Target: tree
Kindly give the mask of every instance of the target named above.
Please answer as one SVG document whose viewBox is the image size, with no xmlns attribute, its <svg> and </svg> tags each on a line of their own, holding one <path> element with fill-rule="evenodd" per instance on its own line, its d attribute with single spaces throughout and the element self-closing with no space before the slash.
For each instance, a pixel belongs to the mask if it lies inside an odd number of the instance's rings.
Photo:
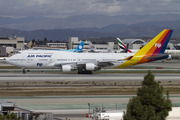
<svg viewBox="0 0 180 120">
<path fill-rule="evenodd" d="M 15 113 L 11 113 L 10 115 L 12 120 L 17 120 L 17 115 Z"/>
<path fill-rule="evenodd" d="M 11 119 L 11 117 L 9 113 L 7 116 L 6 114 L 6 119 L 9 120 Z"/>
<path fill-rule="evenodd" d="M 5 120 L 5 118 L 1 113 L 0 116 L 0 120 Z"/>
<path fill-rule="evenodd" d="M 17 120 L 21 120 L 21 119 L 20 115 L 17 119 Z"/>
<path fill-rule="evenodd" d="M 167 94 L 166 98 L 164 97 L 163 96 L 163 87 L 159 85 L 155 80 L 154 82 L 154 76 L 151 72 L 149 70 L 147 76 L 146 74 L 143 81 L 142 82 L 142 87 L 137 89 L 137 96 L 130 99 L 128 105 L 127 104 L 127 109 L 124 113 L 123 119 L 126 120 L 165 120 L 165 119 L 168 115 L 169 111 L 173 110 L 172 109 L 172 104 L 170 99 L 169 98 L 169 91 L 167 91 L 166 96 Z"/>
<path fill-rule="evenodd" d="M 45 36 L 43 43 L 43 45 L 47 45 L 45 44 L 49 42 L 48 41 L 46 37 Z"/>
</svg>

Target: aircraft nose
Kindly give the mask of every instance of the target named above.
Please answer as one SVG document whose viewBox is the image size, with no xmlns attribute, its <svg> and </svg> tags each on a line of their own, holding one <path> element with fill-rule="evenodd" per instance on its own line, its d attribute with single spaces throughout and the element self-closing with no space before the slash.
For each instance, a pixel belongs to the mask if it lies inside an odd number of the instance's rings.
<svg viewBox="0 0 180 120">
<path fill-rule="evenodd" d="M 9 57 L 5 59 L 7 63 L 10 63 L 10 58 Z"/>
</svg>

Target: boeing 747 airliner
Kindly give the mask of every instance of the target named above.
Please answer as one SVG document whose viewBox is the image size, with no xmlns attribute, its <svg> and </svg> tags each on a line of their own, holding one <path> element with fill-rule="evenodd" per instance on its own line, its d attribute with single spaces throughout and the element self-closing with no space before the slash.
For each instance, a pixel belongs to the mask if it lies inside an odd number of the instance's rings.
<svg viewBox="0 0 180 120">
<path fill-rule="evenodd" d="M 39 50 L 27 51 L 29 50 L 22 51 L 6 59 L 7 62 L 16 66 L 22 67 L 23 71 L 23 73 L 26 73 L 24 68 L 34 68 L 39 69 L 43 68 L 48 69 L 46 68 L 52 69 L 56 68 L 61 70 L 64 72 L 68 72 L 74 70 L 78 70 L 78 74 L 84 74 L 82 73 L 91 74 L 93 70 L 94 71 L 100 70 L 102 68 L 121 68 L 153 61 L 158 60 L 164 59 L 168 57 L 168 56 L 169 55 L 164 53 L 166 47 L 170 39 L 173 30 L 169 29 L 165 29 L 146 45 L 136 53 L 83 53 L 69 52 L 61 51 L 43 50 Z"/>
</svg>

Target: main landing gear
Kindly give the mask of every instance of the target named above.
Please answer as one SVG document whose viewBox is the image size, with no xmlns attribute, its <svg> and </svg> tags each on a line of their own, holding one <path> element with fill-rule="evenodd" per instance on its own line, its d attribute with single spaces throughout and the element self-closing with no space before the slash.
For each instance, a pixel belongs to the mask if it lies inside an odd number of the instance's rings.
<svg viewBox="0 0 180 120">
<path fill-rule="evenodd" d="M 82 69 L 78 69 L 78 74 L 92 74 L 92 71 L 90 71 Z"/>
<path fill-rule="evenodd" d="M 25 74 L 26 74 L 26 72 L 24 68 L 22 68 L 22 73 Z"/>
</svg>

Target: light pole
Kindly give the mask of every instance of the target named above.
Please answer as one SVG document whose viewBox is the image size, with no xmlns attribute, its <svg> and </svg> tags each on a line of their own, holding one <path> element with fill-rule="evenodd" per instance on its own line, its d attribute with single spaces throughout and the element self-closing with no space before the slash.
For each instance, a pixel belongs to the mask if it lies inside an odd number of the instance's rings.
<svg viewBox="0 0 180 120">
<path fill-rule="evenodd" d="M 90 103 L 88 103 L 89 108 L 89 112 L 88 112 L 90 115 Z"/>
</svg>

